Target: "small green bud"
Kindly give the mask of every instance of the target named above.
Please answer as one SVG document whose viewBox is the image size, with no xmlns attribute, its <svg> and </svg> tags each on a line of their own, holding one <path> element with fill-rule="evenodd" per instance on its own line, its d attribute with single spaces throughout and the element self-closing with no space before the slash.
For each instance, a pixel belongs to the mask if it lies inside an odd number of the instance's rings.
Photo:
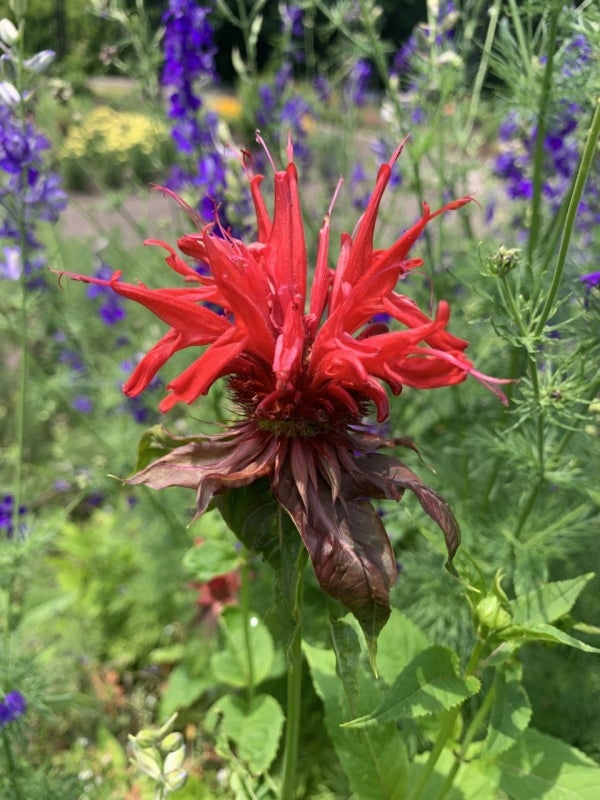
<svg viewBox="0 0 600 800">
<path fill-rule="evenodd" d="M 511 624 L 512 618 L 510 612 L 504 608 L 499 598 L 492 594 L 485 597 L 477 603 L 475 610 L 480 622 L 490 630 L 495 631 L 501 630 Z"/>
<path fill-rule="evenodd" d="M 142 729 L 134 736 L 129 737 L 133 745 L 143 749 L 152 747 L 156 745 L 160 738 L 160 733 L 152 729 Z"/>
<path fill-rule="evenodd" d="M 15 16 L 17 20 L 21 20 L 25 16 L 27 9 L 27 0 L 10 0 L 9 5 Z"/>
<path fill-rule="evenodd" d="M 164 784 L 171 793 L 177 791 L 183 787 L 187 781 L 188 775 L 185 770 L 181 769 L 176 772 L 171 773 L 165 776 Z"/>
<path fill-rule="evenodd" d="M 186 758 L 185 747 L 182 747 L 175 751 L 168 753 L 164 760 L 163 769 L 163 773 L 165 777 L 172 773 L 177 772 L 182 768 Z"/>
<path fill-rule="evenodd" d="M 154 780 L 162 782 L 163 778 L 162 765 L 162 759 L 159 751 L 155 748 L 146 748 L 144 749 L 135 749 L 132 761 L 139 770 Z"/>
<path fill-rule="evenodd" d="M 175 751 L 182 747 L 183 743 L 183 737 L 181 733 L 177 732 L 172 732 L 165 737 L 160 744 L 160 748 L 163 753 L 170 753 Z"/>
<path fill-rule="evenodd" d="M 507 248 L 500 246 L 496 252 L 488 256 L 486 260 L 486 265 L 490 274 L 499 277 L 503 277 L 518 266 L 520 254 L 521 251 L 517 248 Z"/>
</svg>

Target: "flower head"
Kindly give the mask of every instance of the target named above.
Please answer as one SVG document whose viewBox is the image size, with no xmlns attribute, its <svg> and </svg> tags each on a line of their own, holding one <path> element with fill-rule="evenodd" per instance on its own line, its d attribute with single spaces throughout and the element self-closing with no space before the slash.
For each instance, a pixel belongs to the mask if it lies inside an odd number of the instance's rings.
<svg viewBox="0 0 600 800">
<path fill-rule="evenodd" d="M 249 245 L 233 237 L 216 222 L 178 240 L 178 250 L 209 268 L 195 271 L 168 243 L 152 240 L 147 243 L 165 248 L 167 265 L 185 280 L 182 288 L 153 289 L 123 282 L 118 271 L 108 280 L 71 274 L 73 278 L 110 287 L 118 294 L 143 304 L 170 328 L 140 362 L 125 385 L 125 394 L 138 396 L 175 352 L 188 348 L 204 347 L 198 358 L 168 384 L 160 409 L 166 413 L 177 403 L 193 403 L 219 379 L 225 377 L 232 397 L 243 416 L 225 432 L 182 439 L 166 434 L 154 453 L 165 453 L 128 480 L 158 488 L 177 485 L 196 490 L 198 514 L 205 511 L 213 495 L 247 485 L 260 478 L 268 479 L 274 496 L 294 522 L 307 549 L 322 588 L 353 611 L 368 636 L 376 636 L 389 615 L 389 590 L 396 576 L 396 561 L 381 519 L 367 498 L 400 500 L 406 487 L 416 494 L 423 508 L 444 531 L 450 559 L 459 544 L 459 529 L 445 501 L 400 462 L 377 451 L 396 442 L 376 436 L 362 423 L 366 411 L 373 406 L 381 423 L 389 416 L 389 400 L 384 384 L 397 396 L 405 385 L 423 389 L 454 385 L 472 375 L 491 387 L 492 380 L 478 373 L 464 353 L 468 343 L 448 332 L 449 304 L 441 300 L 434 318 L 425 315 L 411 299 L 395 290 L 399 279 L 423 263 L 408 254 L 429 221 L 445 211 L 466 205 L 471 198 L 459 199 L 434 212 L 424 203 L 422 217 L 387 249 L 374 249 L 373 239 L 379 204 L 402 146 L 380 168 L 374 190 L 353 235 L 343 234 L 336 270 L 329 267 L 330 212 L 326 215 L 319 233 L 315 268 L 310 289 L 296 168 L 290 142 L 287 169 L 274 172 L 274 211 L 270 215 L 261 192 L 262 175 L 251 177 L 251 191 L 257 217 L 258 239 Z M 373 320 L 383 314 L 391 325 Z"/>
<path fill-rule="evenodd" d="M 14 690 L 7 693 L 2 701 L 0 701 L 0 728 L 17 719 L 25 713 L 26 707 L 26 703 L 22 694 L 18 690 Z"/>
</svg>

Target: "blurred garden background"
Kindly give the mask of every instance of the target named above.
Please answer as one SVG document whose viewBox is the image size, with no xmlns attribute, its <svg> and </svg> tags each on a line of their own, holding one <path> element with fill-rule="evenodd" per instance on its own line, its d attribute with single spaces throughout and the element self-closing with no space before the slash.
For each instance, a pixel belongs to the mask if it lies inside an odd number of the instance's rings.
<svg viewBox="0 0 600 800">
<path fill-rule="evenodd" d="M 138 398 L 125 397 L 122 384 L 165 328 L 143 308 L 128 303 L 107 286 L 76 283 L 55 273 L 65 271 L 108 279 L 115 270 L 152 288 L 177 284 L 159 249 L 143 245 L 146 239 L 170 242 L 213 221 L 247 242 L 256 241 L 256 222 L 241 152 L 246 151 L 269 196 L 273 168 L 255 135 L 258 130 L 279 170 L 285 167 L 288 133 L 293 140 L 310 262 L 340 176 L 344 181 L 331 212 L 333 258 L 343 232 L 352 233 L 375 185 L 378 167 L 409 137 L 393 170 L 376 229 L 375 247 L 389 247 L 420 215 L 423 201 L 435 209 L 466 195 L 475 202 L 433 220 L 412 251 L 425 262 L 401 286 L 425 310 L 450 302 L 452 334 L 470 341 L 468 354 L 482 373 L 506 380 L 507 406 L 476 381 L 423 393 L 407 387 L 392 403 L 384 434 L 416 443 L 402 458 L 447 500 L 463 531 L 454 576 L 444 569 L 445 543 L 413 497 L 380 506 L 400 570 L 391 597 L 394 615 L 380 642 L 383 687 L 427 644 L 454 654 L 459 677 L 479 643 L 478 691 L 472 690 L 448 724 L 450 705 L 385 719 L 407 764 L 401 781 L 394 773 L 400 757 L 360 732 L 338 728 L 354 716 L 347 686 L 366 686 L 368 664 L 363 645 L 326 672 L 323 653 L 338 652 L 343 609 L 322 595 L 312 573 L 305 585 L 303 700 L 296 797 L 316 800 L 596 798 L 600 781 L 600 588 L 598 551 L 600 490 L 600 163 L 598 152 L 600 77 L 600 11 L 596 3 L 525 0 L 296 0 L 9 0 L 0 29 L 0 789 L 6 800 L 144 800 L 148 798 L 278 798 L 286 699 L 285 656 L 271 564 L 240 546 L 215 508 L 196 520 L 193 495 L 178 488 L 159 493 L 121 483 L 135 468 L 144 431 L 163 422 L 172 433 L 186 436 L 228 422 L 236 413 L 222 385 L 193 406 L 158 412 L 169 378 L 187 362 L 180 353 Z M 277 707 L 250 738 L 223 698 L 251 695 L 258 685 Z M 374 682 L 367 693 L 373 711 L 382 698 Z M 338 679 L 347 699 L 331 694 Z M 170 729 L 156 732 L 175 713 Z"/>
</svg>

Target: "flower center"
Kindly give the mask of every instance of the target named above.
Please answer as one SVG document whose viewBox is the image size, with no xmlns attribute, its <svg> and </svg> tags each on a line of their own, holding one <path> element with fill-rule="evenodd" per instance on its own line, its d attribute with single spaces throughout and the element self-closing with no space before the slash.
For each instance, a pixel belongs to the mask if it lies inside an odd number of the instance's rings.
<svg viewBox="0 0 600 800">
<path fill-rule="evenodd" d="M 283 390 L 277 388 L 275 378 L 270 367 L 252 361 L 252 368 L 231 376 L 228 382 L 234 400 L 244 411 L 247 417 L 255 422 L 260 429 L 277 437 L 308 438 L 322 436 L 334 431 L 340 431 L 359 422 L 366 412 L 365 403 L 331 387 L 329 391 L 326 383 L 317 389 L 311 384 L 309 376 L 303 370 L 297 375 L 293 385 Z"/>
</svg>

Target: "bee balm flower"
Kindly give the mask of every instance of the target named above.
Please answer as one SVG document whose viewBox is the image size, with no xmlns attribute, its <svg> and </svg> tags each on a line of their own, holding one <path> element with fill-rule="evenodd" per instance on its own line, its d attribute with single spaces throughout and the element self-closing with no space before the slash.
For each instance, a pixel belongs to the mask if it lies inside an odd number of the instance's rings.
<svg viewBox="0 0 600 800">
<path fill-rule="evenodd" d="M 143 304 L 168 326 L 168 331 L 141 361 L 123 388 L 130 397 L 142 392 L 173 354 L 186 348 L 204 348 L 196 359 L 167 386 L 169 393 L 159 406 L 165 412 L 178 403 L 193 403 L 221 377 L 227 380 L 230 394 L 243 415 L 224 432 L 187 438 L 170 437 L 166 453 L 139 471 L 127 482 L 158 488 L 181 486 L 196 490 L 198 515 L 205 511 L 213 495 L 267 478 L 276 499 L 293 520 L 306 547 L 322 589 L 352 610 L 369 638 L 375 638 L 390 614 L 389 592 L 396 576 L 396 560 L 382 522 L 368 498 L 400 500 L 406 488 L 411 490 L 444 533 L 450 560 L 459 544 L 459 528 L 445 501 L 399 461 L 378 451 L 395 443 L 378 437 L 362 424 L 366 411 L 373 406 L 381 423 L 389 414 L 386 386 L 397 396 L 404 385 L 425 389 L 458 384 L 470 374 L 489 385 L 491 380 L 477 372 L 464 353 L 468 343 L 446 331 L 450 307 L 442 300 L 433 319 L 423 313 L 411 299 L 395 291 L 399 278 L 422 263 L 408 254 L 431 218 L 470 202 L 467 196 L 433 213 L 425 203 L 421 218 L 387 249 L 373 249 L 373 238 L 379 204 L 402 146 L 379 169 L 375 189 L 353 235 L 343 234 L 336 270 L 328 267 L 329 213 L 320 228 L 314 273 L 308 290 L 307 258 L 296 171 L 290 143 L 287 168 L 274 174 L 274 208 L 271 216 L 261 193 L 262 175 L 251 178 L 251 191 L 257 218 L 258 240 L 248 245 L 211 224 L 178 240 L 179 251 L 207 266 L 208 272 L 197 273 L 169 244 L 153 240 L 147 243 L 165 248 L 167 265 L 184 280 L 184 287 L 154 289 L 122 282 L 118 271 L 108 280 L 72 275 L 76 279 L 111 287 L 117 294 Z M 393 329 L 372 319 L 381 313 L 397 323 Z"/>
</svg>

